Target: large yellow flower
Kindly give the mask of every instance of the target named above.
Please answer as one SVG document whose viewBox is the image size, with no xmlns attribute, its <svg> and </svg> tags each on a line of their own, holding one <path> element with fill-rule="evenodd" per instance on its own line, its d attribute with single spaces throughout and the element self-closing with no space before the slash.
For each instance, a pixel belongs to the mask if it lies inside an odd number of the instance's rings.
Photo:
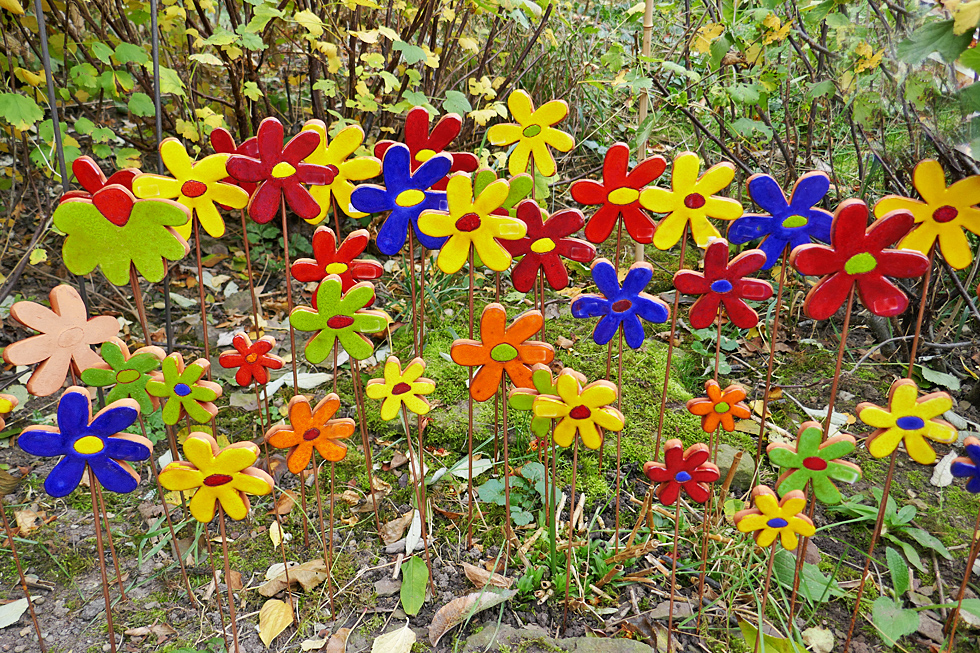
<svg viewBox="0 0 980 653">
<path fill-rule="evenodd" d="M 397 417 L 403 405 L 411 412 L 420 415 L 426 415 L 432 407 L 422 395 L 432 394 L 435 389 L 435 382 L 427 378 L 421 377 L 425 369 L 425 362 L 419 356 L 408 363 L 403 372 L 398 358 L 390 355 L 385 365 L 383 379 L 373 379 L 367 382 L 366 395 L 373 399 L 383 399 L 380 415 L 385 422 Z"/>
<path fill-rule="evenodd" d="M 216 154 L 207 156 L 197 163 L 192 160 L 183 145 L 176 138 L 169 138 L 162 141 L 159 148 L 161 159 L 174 178 L 151 174 L 140 174 L 133 179 L 133 193 L 140 199 L 156 198 L 173 199 L 191 210 L 207 233 L 216 239 L 225 233 L 225 225 L 216 204 L 237 209 L 245 208 L 249 200 L 249 194 L 240 187 L 220 181 L 228 176 L 226 166 L 230 154 Z M 186 241 L 192 230 L 192 220 L 173 228 Z"/>
<path fill-rule="evenodd" d="M 882 198 L 874 207 L 875 216 L 879 218 L 894 210 L 903 209 L 912 213 L 917 226 L 901 241 L 899 248 L 915 250 L 927 255 L 937 242 L 943 257 L 952 268 L 961 269 L 966 267 L 973 261 L 973 253 L 964 228 L 980 236 L 980 210 L 973 205 L 980 204 L 980 176 L 973 175 L 947 186 L 942 166 L 936 160 L 923 160 L 916 166 L 913 175 L 913 185 L 924 201 L 893 195 Z"/>
<path fill-rule="evenodd" d="M 740 532 L 746 533 L 753 532 L 757 544 L 763 548 L 771 546 L 778 536 L 784 549 L 795 550 L 798 545 L 798 534 L 808 538 L 815 534 L 815 526 L 807 516 L 801 514 L 806 506 L 806 497 L 802 491 L 796 490 L 787 493 L 780 502 L 775 492 L 767 486 L 757 486 L 752 492 L 755 507 L 737 512 L 734 517 L 735 524 Z"/>
<path fill-rule="evenodd" d="M 887 409 L 865 402 L 857 406 L 858 417 L 865 423 L 878 429 L 868 438 L 866 447 L 873 457 L 882 458 L 892 454 L 903 440 L 910 457 L 921 464 L 928 465 L 934 464 L 938 455 L 925 439 L 946 443 L 956 442 L 958 431 L 950 424 L 937 418 L 953 407 L 952 398 L 946 392 L 937 392 L 918 397 L 918 388 L 913 380 L 901 379 L 892 384 Z"/>
<path fill-rule="evenodd" d="M 743 212 L 743 206 L 736 200 L 713 195 L 732 183 L 735 174 L 734 166 L 728 162 L 718 163 L 707 170 L 699 178 L 700 162 L 698 155 L 691 152 L 683 152 L 674 159 L 672 168 L 671 191 L 655 187 L 644 190 L 640 196 L 640 205 L 653 212 L 668 214 L 657 226 L 652 242 L 659 250 L 666 250 L 672 247 L 681 239 L 685 226 L 689 224 L 691 233 L 697 245 L 704 249 L 712 237 L 721 237 L 716 228 L 709 222 L 708 218 L 731 220 L 739 218 Z"/>
<path fill-rule="evenodd" d="M 617 399 L 617 390 L 615 385 L 605 380 L 596 381 L 583 388 L 579 381 L 580 375 L 567 367 L 559 374 L 555 385 L 558 396 L 542 395 L 535 398 L 532 408 L 535 417 L 550 419 L 560 419 L 554 430 L 554 442 L 563 447 L 568 447 L 573 443 L 576 433 L 580 435 L 583 443 L 587 448 L 598 449 L 602 442 L 602 429 L 613 431 L 621 431 L 625 424 L 623 414 L 618 410 L 610 406 Z"/>
<path fill-rule="evenodd" d="M 310 193 L 320 206 L 320 213 L 314 218 L 307 221 L 311 224 L 318 224 L 326 217 L 331 203 L 331 197 L 336 200 L 337 208 L 352 218 L 364 217 L 369 214 L 356 211 L 351 207 L 351 195 L 354 189 L 351 180 L 357 181 L 368 180 L 381 174 L 381 161 L 373 156 L 362 156 L 348 159 L 363 144 L 364 132 L 360 125 L 350 125 L 339 131 L 329 143 L 325 122 L 318 119 L 311 119 L 304 124 L 303 131 L 315 131 L 321 135 L 320 145 L 304 160 L 308 163 L 324 166 L 334 174 L 331 183 L 324 185 L 311 185 Z"/>
<path fill-rule="evenodd" d="M 520 89 L 512 91 L 508 98 L 508 106 L 513 117 L 518 124 L 508 123 L 491 126 L 487 132 L 487 137 L 490 143 L 496 146 L 506 146 L 517 143 L 509 157 L 508 164 L 511 175 L 521 174 L 528 170 L 529 159 L 533 159 L 533 165 L 544 177 L 552 177 L 556 172 L 556 164 L 548 146 L 567 153 L 574 147 L 575 142 L 572 136 L 553 127 L 568 115 L 568 104 L 560 100 L 549 101 L 535 111 L 530 95 L 525 91 Z"/>
<path fill-rule="evenodd" d="M 447 186 L 448 213 L 429 211 L 423 212 L 419 219 L 419 229 L 431 237 L 449 237 L 441 249 L 437 261 L 438 265 L 443 272 L 451 274 L 460 270 L 466 261 L 472 245 L 485 265 L 495 271 L 505 271 L 511 265 L 512 257 L 495 239 L 516 240 L 524 237 L 527 230 L 526 224 L 517 219 L 493 214 L 507 199 L 509 192 L 509 183 L 502 178 L 487 185 L 474 200 L 472 181 L 467 173 L 459 173 L 451 176 Z"/>
<path fill-rule="evenodd" d="M 208 434 L 197 432 L 189 435 L 183 446 L 186 461 L 171 462 L 159 475 L 160 484 L 169 490 L 178 491 L 196 490 L 189 504 L 189 509 L 193 517 L 200 522 L 207 523 L 212 520 L 219 500 L 225 513 L 232 519 L 241 520 L 247 516 L 250 505 L 248 495 L 265 495 L 271 492 L 274 481 L 267 473 L 252 466 L 259 455 L 259 447 L 251 442 L 242 442 L 230 445 L 220 450 L 215 440 Z"/>
</svg>

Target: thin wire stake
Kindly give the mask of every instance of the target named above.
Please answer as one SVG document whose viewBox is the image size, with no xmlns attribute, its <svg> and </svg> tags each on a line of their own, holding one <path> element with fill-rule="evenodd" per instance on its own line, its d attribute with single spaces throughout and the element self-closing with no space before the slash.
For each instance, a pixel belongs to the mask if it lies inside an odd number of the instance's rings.
<svg viewBox="0 0 980 653">
<path fill-rule="evenodd" d="M 621 252 L 622 221 L 621 219 L 617 221 L 617 233 L 616 248 L 615 267 L 618 279 Z M 606 369 L 605 380 L 611 380 L 611 359 L 613 347 L 612 339 L 610 340 L 607 347 Z M 604 457 L 605 438 L 603 438 L 600 444 L 599 455 L 599 473 L 601 474 L 603 469 Z M 622 329 L 620 326 L 620 358 L 622 353 Z M 617 527 L 616 544 L 616 550 L 618 553 L 618 529 Z M 619 471 L 617 467 L 617 482 L 619 479 Z M 544 312 L 544 307 L 542 301 L 542 316 Z M 619 400 L 617 394 L 617 407 Z M 543 280 L 542 282 L 542 293 L 543 291 Z"/>
<path fill-rule="evenodd" d="M 419 325 L 419 348 L 420 356 L 424 356 L 425 314 L 425 291 L 426 269 L 426 261 L 428 252 L 425 246 L 420 243 L 421 247 L 420 258 L 420 264 L 419 309 L 420 320 Z"/>
<path fill-rule="evenodd" d="M 978 513 L 971 541 L 970 555 L 967 560 L 966 569 L 957 596 L 957 605 L 950 616 L 946 626 L 949 632 L 946 653 L 952 653 L 957 628 L 959 620 L 959 616 L 966 588 L 973 572 L 973 567 L 978 555 L 980 552 L 980 544 L 977 540 L 978 531 L 980 531 L 980 510 Z"/>
<path fill-rule="evenodd" d="M 163 138 L 162 120 L 161 81 L 159 59 L 158 0 L 150 0 L 151 36 L 152 70 L 154 83 L 155 130 L 157 158 L 157 172 L 162 175 L 164 171 L 164 165 L 159 153 L 158 147 Z M 164 276 L 162 291 L 164 302 L 165 318 L 166 348 L 167 354 L 172 353 L 174 343 L 171 312 L 170 285 L 170 267 L 168 263 Z"/>
<path fill-rule="evenodd" d="M 512 539 L 514 539 L 511 514 L 510 486 L 509 477 L 510 473 L 509 456 L 508 409 L 507 402 L 503 401 L 503 421 L 501 439 L 502 437 L 504 464 L 504 482 L 505 504 L 505 533 L 506 549 L 509 551 Z M 503 394 L 506 398 L 507 381 L 506 376 L 501 379 L 502 382 Z"/>
<path fill-rule="evenodd" d="M 151 338 L 141 290 L 136 271 L 135 266 L 132 262 L 130 268 L 130 285 L 132 290 L 143 335 L 144 342 L 146 346 L 151 346 Z"/>
<path fill-rule="evenodd" d="M 760 649 L 764 651 L 765 649 L 762 645 L 764 634 L 763 626 L 764 628 L 765 613 L 770 590 L 771 579 L 776 548 L 778 539 L 771 544 L 769 557 L 764 585 L 764 590 L 762 598 L 760 621 L 758 625 L 757 637 L 755 643 L 753 653 L 759 653 Z"/>
<path fill-rule="evenodd" d="M 701 619 L 703 611 L 702 607 L 707 575 L 707 556 L 709 537 L 709 523 L 713 520 L 708 516 L 713 514 L 713 510 L 714 488 L 712 483 L 710 494 L 704 508 L 704 522 L 701 557 L 701 565 L 699 574 L 698 607 L 698 617 L 696 623 L 696 629 L 700 628 Z M 709 439 L 709 449 L 714 452 L 714 444 L 716 434 L 720 436 L 720 424 L 711 435 Z"/>
<path fill-rule="evenodd" d="M 913 374 L 915 361 L 918 348 L 920 341 L 922 324 L 927 307 L 929 303 L 928 292 L 931 279 L 932 271 L 935 255 L 935 244 L 933 244 L 930 249 L 928 257 L 929 263 L 923 279 L 922 286 L 919 309 L 912 344 L 910 350 L 909 364 L 906 377 L 911 379 Z"/>
<path fill-rule="evenodd" d="M 556 472 L 557 445 L 554 442 L 552 425 L 547 446 L 551 447 L 551 492 L 550 503 L 549 524 L 550 554 L 551 568 L 553 576 L 557 576 L 557 518 L 558 520 L 557 508 L 556 485 L 557 485 Z"/>
<path fill-rule="evenodd" d="M 673 627 L 674 598 L 676 583 L 676 576 L 678 549 L 681 502 L 679 496 L 675 503 L 675 523 L 672 554 L 671 578 L 669 588 L 670 593 L 669 602 L 666 651 L 672 651 L 671 643 Z M 653 485 L 651 485 L 651 493 L 653 490 Z"/>
<path fill-rule="evenodd" d="M 473 464 L 474 410 L 472 393 L 471 389 L 473 381 L 473 366 L 468 366 L 467 400 L 468 404 L 468 479 L 467 483 L 468 501 L 467 540 L 467 548 L 472 548 L 473 542 L 473 518 L 475 497 L 473 483 Z M 474 332 L 474 256 L 472 246 L 469 253 L 469 283 L 468 296 L 469 318 L 468 328 L 469 338 L 473 340 Z"/>
<path fill-rule="evenodd" d="M 678 315 L 680 294 L 675 288 L 675 292 L 671 316 L 670 329 L 665 367 L 665 375 L 663 386 L 657 426 L 655 451 L 653 461 L 659 461 L 660 449 L 669 382 Z M 686 223 L 681 238 L 681 247 L 678 265 L 678 271 L 684 269 L 688 229 Z"/>
<path fill-rule="evenodd" d="M 500 411 L 501 394 L 506 403 L 506 392 L 502 392 L 502 387 L 507 384 L 503 383 L 498 386 L 494 396 L 494 420 L 493 424 L 494 444 L 494 452 L 493 457 L 494 461 L 499 461 L 499 431 L 498 427 Z M 501 282 L 501 272 L 495 272 L 495 302 L 500 302 Z"/>
<path fill-rule="evenodd" d="M 412 309 L 413 341 L 413 346 L 414 356 L 421 356 L 418 335 L 419 312 L 417 303 L 416 286 L 415 280 L 414 239 L 413 235 L 409 232 L 408 239 L 408 244 L 409 248 L 408 257 L 408 264 L 405 268 L 405 272 L 409 280 Z"/>
<path fill-rule="evenodd" d="M 328 594 L 333 597 L 332 580 L 332 566 L 333 550 L 334 528 L 334 507 L 335 485 L 335 462 L 331 461 L 330 466 L 330 493 L 329 516 L 329 527 L 328 540 L 326 549 L 327 583 Z M 330 610 L 332 610 L 331 616 L 333 616 L 333 605 Z"/>
<path fill-rule="evenodd" d="M 578 454 L 578 437 L 576 437 L 573 447 L 573 461 L 569 508 L 569 524 L 566 560 L 565 600 L 562 631 L 565 632 L 567 628 L 567 622 L 569 603 L 569 598 L 571 567 L 571 562 L 574 534 L 575 491 Z"/>
<path fill-rule="evenodd" d="M 114 545 L 107 513 L 101 488 L 101 484 L 96 483 L 95 486 L 100 511 L 104 520 L 106 535 L 106 540 L 110 550 L 111 557 L 116 575 L 116 579 L 120 592 L 120 600 L 124 601 L 128 600 L 125 592 L 124 583 Z M 95 474 L 89 474 L 90 484 Z"/>
<path fill-rule="evenodd" d="M 110 638 L 110 653 L 115 653 L 116 649 L 115 636 L 109 590 L 108 576 L 105 561 L 105 555 L 102 536 L 102 527 L 96 488 L 99 482 L 89 466 L 87 466 L 90 482 L 90 491 L 98 556 L 100 567 L 108 631 Z"/>
<path fill-rule="evenodd" d="M 320 488 L 318 477 L 318 466 L 315 450 L 311 457 L 313 465 L 314 484 L 318 511 L 320 534 L 324 541 L 324 549 L 326 549 L 326 532 L 323 515 L 323 511 Z M 331 616 L 335 615 L 334 597 L 328 567 L 327 582 L 328 599 L 330 603 Z"/>
<path fill-rule="evenodd" d="M 222 540 L 222 548 L 224 563 L 224 569 L 228 601 L 229 613 L 234 644 L 234 649 L 233 653 L 239 653 L 240 649 L 237 624 L 235 602 L 231 585 L 230 577 L 231 573 L 227 542 L 225 522 L 225 516 L 223 508 L 219 501 L 218 505 L 220 533 Z"/>
<path fill-rule="evenodd" d="M 366 412 L 363 399 L 359 363 L 356 358 L 351 357 L 353 386 L 358 415 L 358 419 L 364 452 L 369 490 L 369 494 L 374 511 L 376 526 L 379 536 L 381 532 L 381 527 L 377 502 L 374 491 L 372 464 L 372 457 L 369 439 L 366 429 Z"/>
<path fill-rule="evenodd" d="M 615 552 L 619 552 L 620 536 L 620 509 L 621 505 L 620 498 L 622 474 L 621 472 L 622 454 L 622 430 L 616 432 L 616 497 L 615 520 Z M 617 387 L 617 407 L 621 408 L 622 395 L 623 355 L 623 344 L 624 336 L 623 329 L 620 327 L 618 342 L 618 364 Z"/>
<path fill-rule="evenodd" d="M 755 460 L 755 465 L 757 470 L 761 459 L 767 424 L 768 407 L 770 396 L 774 365 L 774 361 L 781 310 L 782 300 L 786 277 L 787 260 L 790 249 L 788 244 L 783 251 L 777 292 L 774 307 L 774 314 L 771 331 L 769 335 L 770 341 L 770 347 L 762 409 L 762 422 L 759 435 Z"/>
<path fill-rule="evenodd" d="M 429 586 L 434 596 L 435 591 L 428 542 L 423 493 L 424 481 L 424 464 L 420 453 L 418 460 L 418 468 L 415 467 L 416 456 L 413 449 L 409 417 L 407 407 L 402 403 L 401 409 L 403 426 L 404 426 L 409 455 L 409 464 L 415 478 L 415 492 L 421 526 L 421 535 L 429 578 Z M 406 555 L 411 555 L 412 552 L 406 550 Z"/>
<path fill-rule="evenodd" d="M 37 634 L 41 652 L 46 653 L 46 647 L 35 611 L 33 602 L 19 558 L 14 540 L 14 536 L 11 530 L 4 506 L 2 501 L 3 497 L 0 495 L 0 516 L 2 516 L 5 533 L 7 537 L 23 591 L 28 603 L 28 607 L 36 634 Z"/>
<path fill-rule="evenodd" d="M 198 279 L 198 291 L 202 322 L 204 353 L 205 360 L 211 361 L 210 351 L 206 301 L 203 278 L 202 249 L 199 221 L 200 220 L 192 218 L 196 249 L 196 260 Z M 217 430 L 215 418 L 213 415 L 210 421 L 212 432 L 212 436 L 217 437 Z M 209 364 L 207 371 L 207 379 L 212 381 L 212 372 Z M 187 431 L 190 433 L 190 426 Z"/>
<path fill-rule="evenodd" d="M 218 588 L 218 575 L 217 568 L 214 562 L 214 556 L 209 533 L 209 523 L 204 523 L 204 530 L 205 540 L 208 552 L 208 556 L 212 570 L 212 578 L 214 586 L 214 593 L 223 637 L 225 645 L 225 650 L 229 652 L 231 651 L 228 641 L 227 634 L 227 629 L 225 625 L 222 602 L 221 599 L 221 593 Z"/>
</svg>

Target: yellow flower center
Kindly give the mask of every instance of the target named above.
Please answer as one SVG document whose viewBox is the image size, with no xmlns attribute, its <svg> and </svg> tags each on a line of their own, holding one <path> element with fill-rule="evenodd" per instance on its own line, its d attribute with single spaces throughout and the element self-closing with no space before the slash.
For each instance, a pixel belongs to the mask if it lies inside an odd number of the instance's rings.
<svg viewBox="0 0 980 653">
<path fill-rule="evenodd" d="M 116 381 L 123 384 L 127 383 L 131 383 L 137 380 L 141 377 L 141 373 L 137 370 L 131 369 L 122 369 L 116 375 Z"/>
<path fill-rule="evenodd" d="M 531 246 L 531 251 L 540 254 L 549 252 L 555 249 L 556 246 L 553 240 L 549 238 L 542 238 L 533 242 Z"/>
<path fill-rule="evenodd" d="M 11 412 L 13 408 L 13 402 L 7 399 L 0 397 L 0 414 L 7 413 Z"/>
<path fill-rule="evenodd" d="M 416 189 L 411 189 L 400 192 L 394 202 L 401 207 L 410 207 L 415 206 L 424 201 L 425 197 L 424 192 Z"/>
<path fill-rule="evenodd" d="M 348 270 L 348 265 L 344 263 L 340 262 L 335 262 L 327 265 L 325 269 L 327 274 L 342 274 Z"/>
<path fill-rule="evenodd" d="M 293 166 L 286 162 L 280 162 L 273 167 L 272 176 L 275 178 L 281 179 L 289 177 L 296 173 L 296 170 Z"/>
<path fill-rule="evenodd" d="M 434 150 L 428 149 L 422 149 L 416 154 L 415 158 L 419 163 L 423 163 L 429 160 L 436 154 Z"/>
<path fill-rule="evenodd" d="M 621 206 L 631 204 L 639 198 L 639 191 L 632 188 L 625 187 L 614 190 L 608 194 L 607 199 L 613 204 Z"/>
<path fill-rule="evenodd" d="M 85 455 L 89 455 L 97 453 L 104 449 L 104 444 L 101 438 L 94 436 L 84 436 L 76 441 L 74 444 L 74 448 L 77 453 Z"/>
</svg>

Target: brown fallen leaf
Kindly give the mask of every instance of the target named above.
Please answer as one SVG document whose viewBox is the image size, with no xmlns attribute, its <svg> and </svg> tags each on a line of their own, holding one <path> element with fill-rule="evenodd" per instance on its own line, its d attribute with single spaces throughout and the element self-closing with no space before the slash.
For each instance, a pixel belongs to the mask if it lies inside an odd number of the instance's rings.
<svg viewBox="0 0 980 653">
<path fill-rule="evenodd" d="M 280 493 L 277 499 L 273 510 L 270 510 L 267 514 L 271 515 L 276 514 L 283 516 L 289 514 L 293 508 L 296 502 L 296 496 L 291 492 L 280 489 Z"/>
<path fill-rule="evenodd" d="M 270 599 L 263 604 L 259 614 L 259 634 L 262 641 L 268 648 L 274 639 L 293 623 L 294 619 L 291 605 L 276 599 Z"/>
<path fill-rule="evenodd" d="M 324 649 L 322 649 L 328 653 L 345 653 L 347 643 L 351 630 L 350 628 L 341 628 L 329 638 Z"/>
<path fill-rule="evenodd" d="M 393 455 L 392 460 L 382 465 L 382 471 L 390 471 L 399 467 L 407 463 L 408 461 L 408 457 L 400 451 L 396 451 Z"/>
<path fill-rule="evenodd" d="M 15 477 L 5 470 L 0 470 L 0 497 L 4 496 L 16 490 L 20 482 L 21 478 Z"/>
<path fill-rule="evenodd" d="M 240 572 L 232 570 L 227 577 L 227 581 L 229 588 L 235 591 L 239 591 L 243 589 L 242 577 Z"/>
<path fill-rule="evenodd" d="M 381 537 L 385 544 L 391 544 L 401 539 L 406 528 L 411 524 L 414 514 L 414 509 L 407 512 L 403 515 L 388 522 L 383 525 L 381 531 Z"/>
<path fill-rule="evenodd" d="M 29 509 L 15 511 L 14 514 L 18 529 L 21 536 L 26 536 L 50 521 L 54 521 L 54 517 L 47 519 L 46 511 L 36 511 Z"/>
<path fill-rule="evenodd" d="M 483 590 L 452 600 L 437 611 L 430 624 L 429 631 L 430 643 L 435 647 L 444 634 L 461 623 L 465 619 L 478 612 L 498 605 L 508 600 L 517 594 L 517 590 L 505 590 L 498 592 Z"/>
<path fill-rule="evenodd" d="M 466 576 L 479 590 L 488 584 L 505 589 L 509 589 L 514 580 L 501 575 L 473 565 L 465 562 L 461 562 Z"/>
<path fill-rule="evenodd" d="M 267 597 L 273 596 L 291 586 L 298 584 L 306 591 L 310 591 L 322 583 L 327 578 L 327 568 L 323 559 L 316 559 L 311 561 L 292 567 L 269 580 L 258 588 L 260 595 Z M 287 574 L 289 579 L 287 584 Z"/>
<path fill-rule="evenodd" d="M 556 342 L 559 348 L 569 350 L 574 346 L 575 342 L 572 340 L 559 335 Z"/>
<path fill-rule="evenodd" d="M 166 638 L 177 634 L 177 630 L 168 624 L 164 623 L 165 624 L 156 624 L 150 627 L 151 633 L 157 636 L 157 644 L 162 643 Z"/>
</svg>

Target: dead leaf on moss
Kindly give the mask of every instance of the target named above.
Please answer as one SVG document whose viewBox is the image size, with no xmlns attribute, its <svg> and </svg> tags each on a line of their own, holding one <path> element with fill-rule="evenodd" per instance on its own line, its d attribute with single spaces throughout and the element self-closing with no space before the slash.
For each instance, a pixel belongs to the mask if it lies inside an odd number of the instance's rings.
<svg viewBox="0 0 980 653">
<path fill-rule="evenodd" d="M 381 530 L 381 537 L 385 544 L 391 544 L 401 539 L 406 528 L 411 524 L 415 511 L 413 509 L 400 516 L 384 524 Z"/>
<path fill-rule="evenodd" d="M 517 594 L 517 590 L 505 590 L 499 593 L 485 590 L 479 592 L 475 592 L 453 600 L 440 608 L 433 617 L 429 629 L 429 635 L 430 643 L 435 647 L 444 634 L 461 623 L 470 616 L 478 612 L 498 605 L 508 600 Z"/>
<path fill-rule="evenodd" d="M 509 589 L 513 583 L 513 579 L 501 575 L 473 565 L 465 562 L 461 562 L 466 576 L 478 589 L 482 589 L 485 585 L 489 584 L 504 589 Z"/>
<path fill-rule="evenodd" d="M 270 599 L 263 604 L 259 614 L 259 635 L 264 644 L 268 648 L 274 639 L 293 623 L 294 619 L 291 605 L 276 599 Z"/>
<path fill-rule="evenodd" d="M 288 587 L 298 585 L 302 587 L 304 591 L 310 591 L 326 580 L 327 576 L 327 568 L 323 559 L 316 559 L 290 568 L 286 571 L 281 569 L 281 563 L 279 564 L 280 572 L 258 588 L 259 593 L 263 596 L 269 597 L 274 596 Z"/>
</svg>

